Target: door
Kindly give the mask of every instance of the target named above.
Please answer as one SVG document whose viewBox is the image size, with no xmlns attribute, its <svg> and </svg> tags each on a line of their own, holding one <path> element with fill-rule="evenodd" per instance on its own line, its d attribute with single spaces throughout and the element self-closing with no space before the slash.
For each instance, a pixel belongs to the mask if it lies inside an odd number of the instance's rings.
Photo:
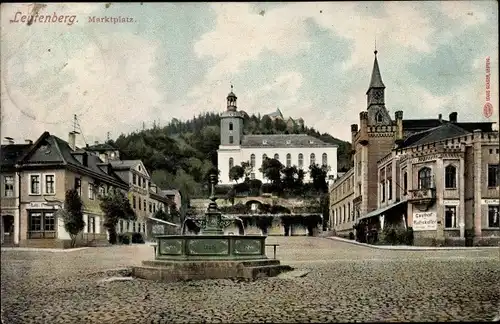
<svg viewBox="0 0 500 324">
<path fill-rule="evenodd" d="M 1 217 L 2 219 L 2 245 L 12 245 L 14 241 L 14 217 L 11 215 L 5 215 Z"/>
</svg>

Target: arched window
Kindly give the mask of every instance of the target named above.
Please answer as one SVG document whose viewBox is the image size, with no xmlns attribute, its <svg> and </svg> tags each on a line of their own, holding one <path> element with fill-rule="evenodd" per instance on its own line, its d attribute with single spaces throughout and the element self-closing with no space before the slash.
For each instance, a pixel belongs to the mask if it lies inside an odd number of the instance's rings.
<svg viewBox="0 0 500 324">
<path fill-rule="evenodd" d="M 265 154 L 263 154 L 262 157 L 262 162 L 263 162 L 267 159 L 267 155 Z"/>
<path fill-rule="evenodd" d="M 286 165 L 287 167 L 291 167 L 291 155 L 289 152 L 286 156 Z"/>
<path fill-rule="evenodd" d="M 229 158 L 229 169 L 230 171 L 232 167 L 233 169 L 234 164 L 234 160 L 231 156 L 231 158 Z"/>
<path fill-rule="evenodd" d="M 303 154 L 301 153 L 299 154 L 298 155 L 298 166 L 299 168 L 303 168 Z"/>
<path fill-rule="evenodd" d="M 274 159 L 279 161 L 279 154 L 275 154 L 274 157 Z"/>
<path fill-rule="evenodd" d="M 322 156 L 322 164 L 323 166 L 327 166 L 328 162 L 327 154 L 325 153 L 323 153 Z"/>
<path fill-rule="evenodd" d="M 255 166 L 255 154 L 251 154 L 250 160 L 250 164 L 253 169 Z"/>
<path fill-rule="evenodd" d="M 452 188 L 456 188 L 456 167 L 452 165 L 448 165 L 445 169 L 445 188 L 449 189 Z"/>
<path fill-rule="evenodd" d="M 403 187 L 404 195 L 406 195 L 408 190 L 408 176 L 407 172 L 404 172 L 403 177 Z"/>
<path fill-rule="evenodd" d="M 310 165 L 315 165 L 315 155 L 316 154 L 312 153 L 310 155 Z"/>
<path fill-rule="evenodd" d="M 376 119 L 375 117 L 377 123 L 379 123 L 383 122 L 383 117 L 381 112 L 377 112 L 376 117 Z"/>
<path fill-rule="evenodd" d="M 432 182 L 431 175 L 431 169 L 427 167 L 423 167 L 425 168 L 420 169 L 418 173 L 419 187 L 419 189 L 426 189 L 431 188 L 431 180 Z"/>
<path fill-rule="evenodd" d="M 232 131 L 233 129 L 233 124 L 231 121 L 229 124 L 229 130 Z"/>
</svg>

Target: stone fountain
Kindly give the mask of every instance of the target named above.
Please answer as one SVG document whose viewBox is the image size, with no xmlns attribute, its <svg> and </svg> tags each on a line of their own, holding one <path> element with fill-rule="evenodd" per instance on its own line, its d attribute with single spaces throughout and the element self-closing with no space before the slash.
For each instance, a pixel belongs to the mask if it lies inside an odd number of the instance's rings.
<svg viewBox="0 0 500 324">
<path fill-rule="evenodd" d="M 133 276 L 145 279 L 164 281 L 198 280 L 207 279 L 254 279 L 265 276 L 275 276 L 285 271 L 294 270 L 289 266 L 280 264 L 280 260 L 270 259 L 266 256 L 266 236 L 260 235 L 225 235 L 223 230 L 232 220 L 223 218 L 217 206 L 215 194 L 216 175 L 210 175 L 211 191 L 210 202 L 203 219 L 199 221 L 201 229 L 199 235 L 164 235 L 156 236 L 157 244 L 155 259 L 142 261 L 142 266 L 133 267 Z"/>
</svg>

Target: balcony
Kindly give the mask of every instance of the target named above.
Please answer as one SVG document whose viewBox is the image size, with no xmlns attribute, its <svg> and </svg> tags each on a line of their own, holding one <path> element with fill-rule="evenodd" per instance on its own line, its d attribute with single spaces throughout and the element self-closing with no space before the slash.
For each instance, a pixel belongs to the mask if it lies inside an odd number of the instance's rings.
<svg viewBox="0 0 500 324">
<path fill-rule="evenodd" d="M 357 196 L 357 197 L 353 199 L 353 204 L 357 204 L 362 202 L 362 195 L 361 195 Z"/>
<path fill-rule="evenodd" d="M 424 188 L 420 189 L 408 190 L 408 201 L 415 205 L 417 205 L 417 208 L 421 209 L 423 211 L 427 210 L 429 207 L 433 205 L 436 200 L 436 192 L 435 188 Z"/>
</svg>

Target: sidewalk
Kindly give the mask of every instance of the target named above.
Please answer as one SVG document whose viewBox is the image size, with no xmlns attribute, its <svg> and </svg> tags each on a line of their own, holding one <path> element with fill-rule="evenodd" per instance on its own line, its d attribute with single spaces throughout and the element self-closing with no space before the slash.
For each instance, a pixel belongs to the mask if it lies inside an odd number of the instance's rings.
<svg viewBox="0 0 500 324">
<path fill-rule="evenodd" d="M 2 252 L 7 251 L 12 251 L 19 252 L 17 251 L 28 252 L 73 252 L 88 249 L 88 247 L 84 247 L 68 249 L 63 249 L 43 248 L 33 248 L 13 247 L 2 247 L 1 250 Z"/>
<path fill-rule="evenodd" d="M 416 251 L 439 250 L 467 250 L 472 251 L 470 250 L 493 249 L 500 249 L 500 247 L 494 247 L 496 246 L 490 247 L 435 247 L 417 246 L 395 245 L 397 246 L 391 245 L 373 245 L 359 242 L 352 240 L 342 238 L 333 236 L 334 237 L 325 237 L 328 239 L 335 240 L 356 245 L 373 248 L 375 249 L 390 250 Z"/>
</svg>

